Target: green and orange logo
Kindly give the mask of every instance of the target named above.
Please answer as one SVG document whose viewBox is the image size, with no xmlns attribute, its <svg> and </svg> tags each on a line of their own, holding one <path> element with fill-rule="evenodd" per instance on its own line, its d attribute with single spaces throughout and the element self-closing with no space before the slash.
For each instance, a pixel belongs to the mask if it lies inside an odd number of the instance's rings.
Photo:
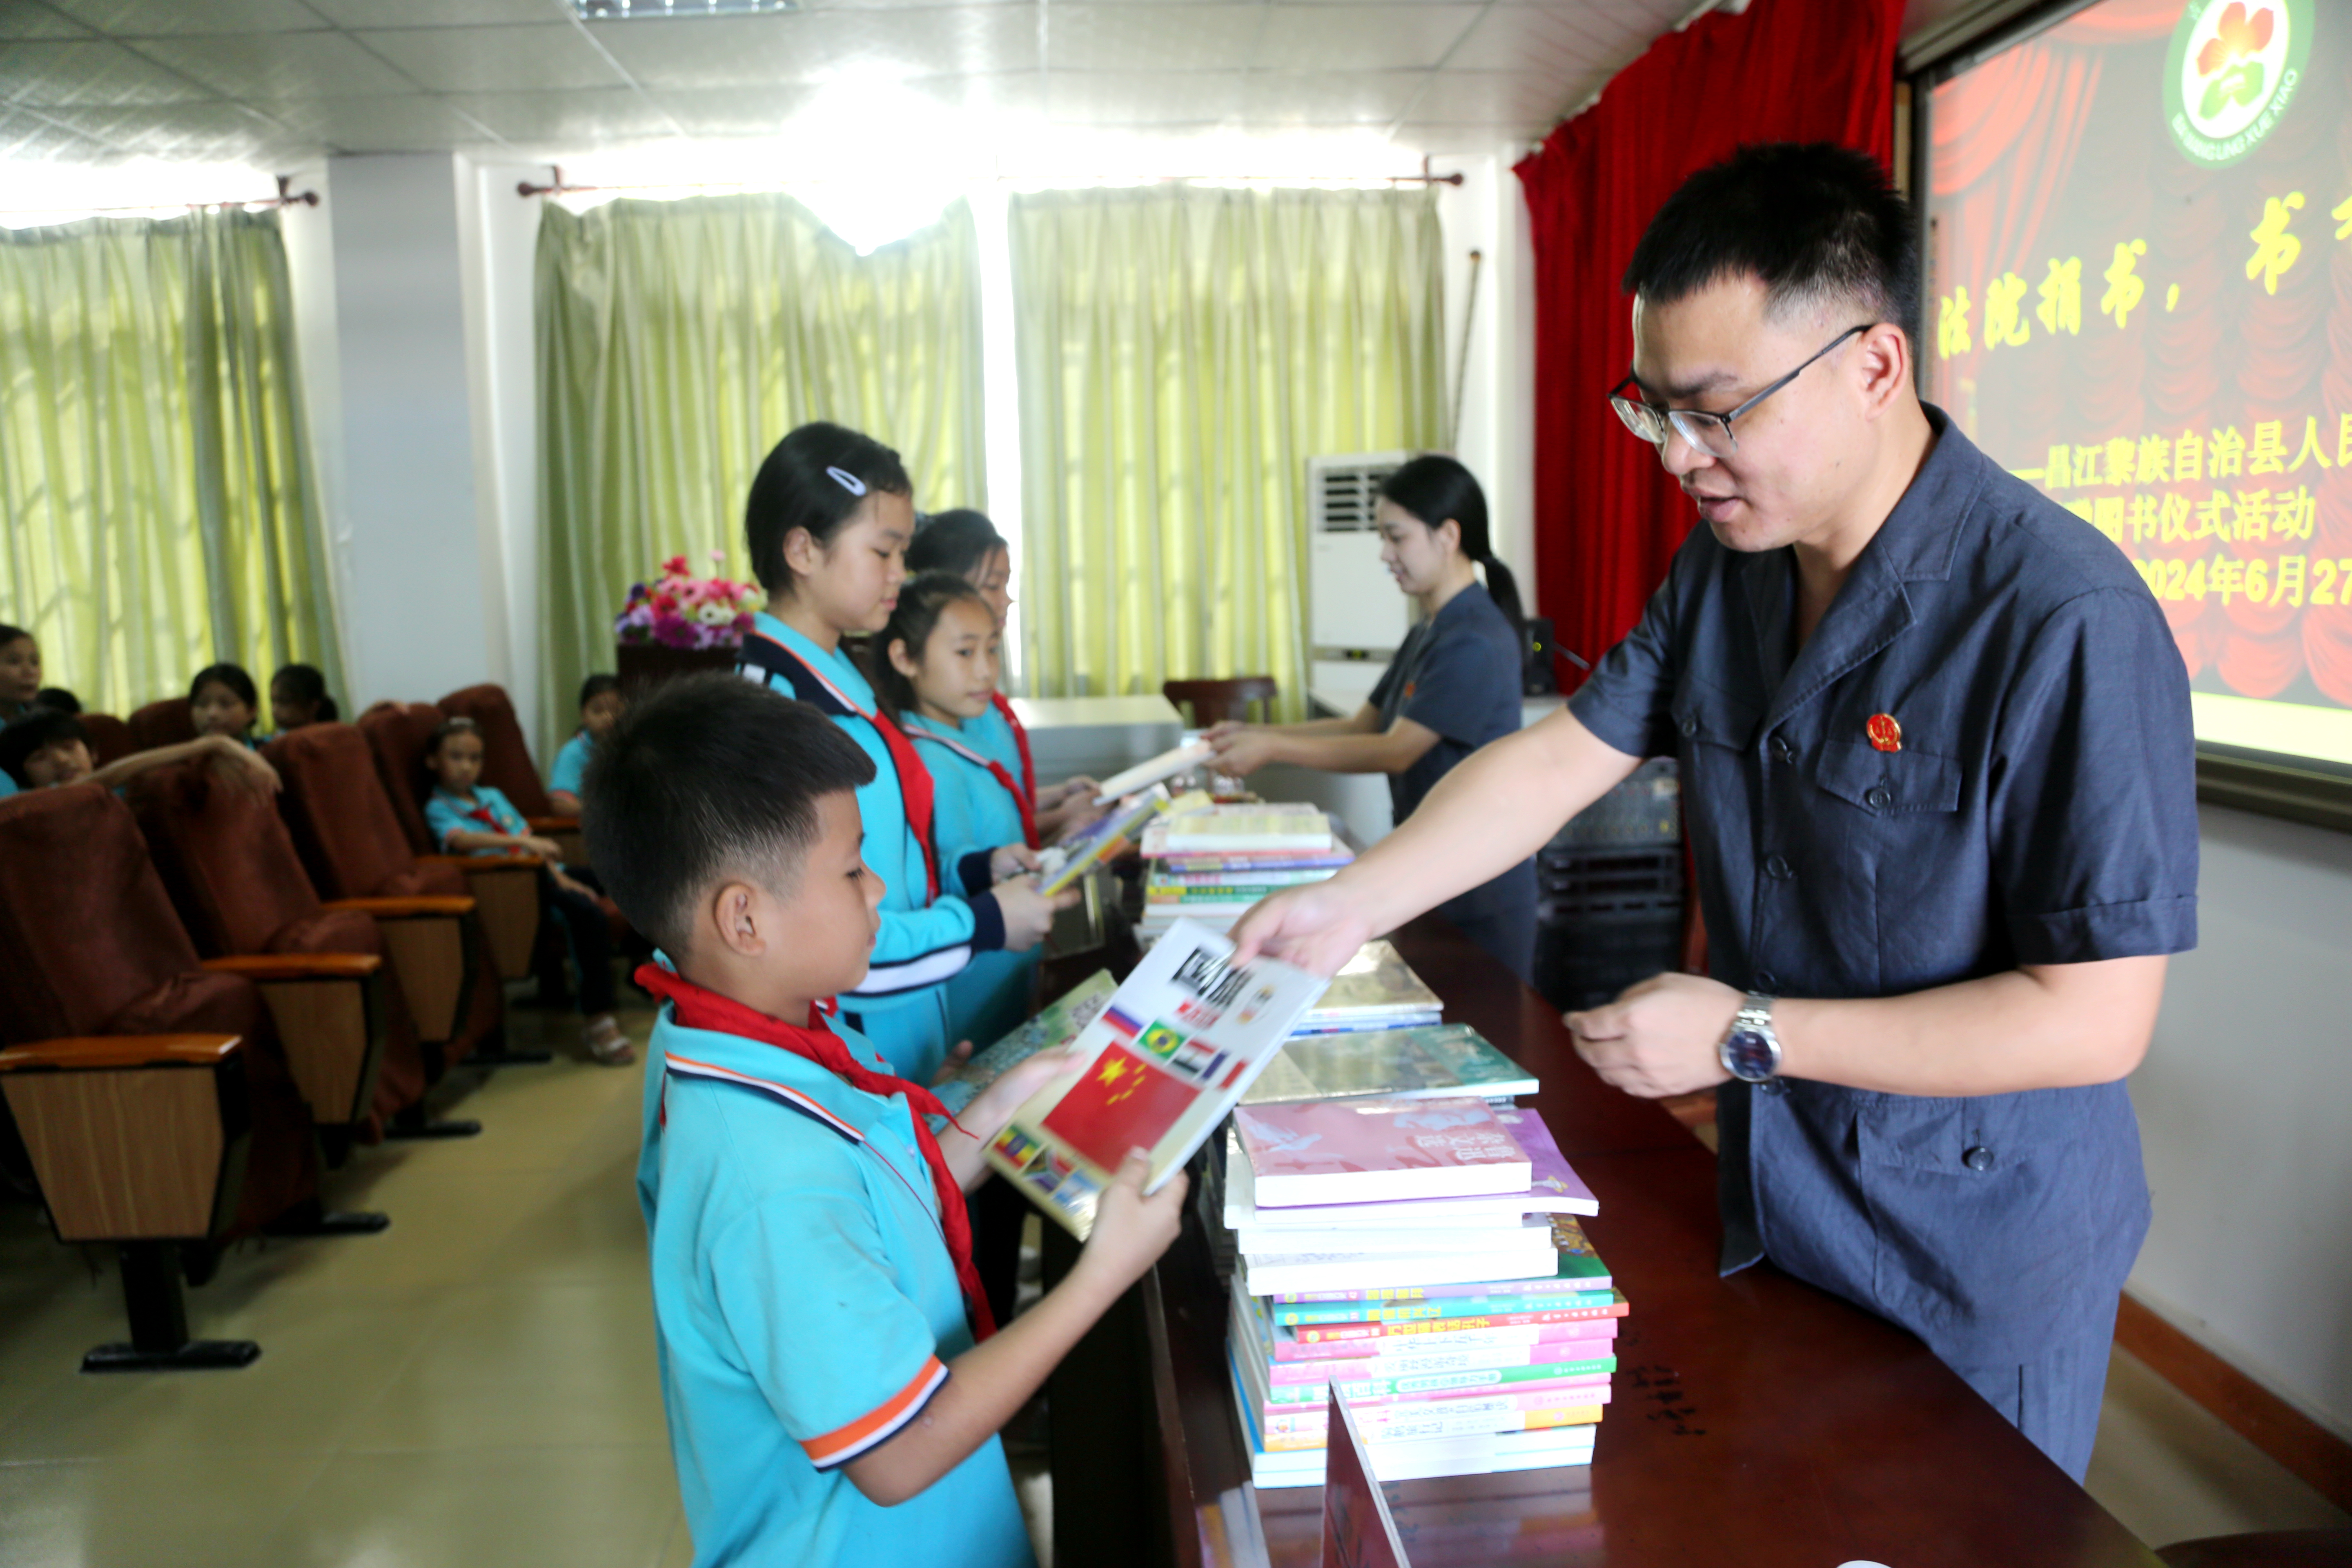
<svg viewBox="0 0 2352 1568">
<path fill-rule="evenodd" d="M 2173 34 L 2164 80 L 2165 120 L 2177 145 L 2193 162 L 2208 167 L 2224 167 L 2243 159 L 2269 134 L 2296 98 L 2311 43 L 2315 9 L 2313 0 L 2190 0 Z"/>
</svg>

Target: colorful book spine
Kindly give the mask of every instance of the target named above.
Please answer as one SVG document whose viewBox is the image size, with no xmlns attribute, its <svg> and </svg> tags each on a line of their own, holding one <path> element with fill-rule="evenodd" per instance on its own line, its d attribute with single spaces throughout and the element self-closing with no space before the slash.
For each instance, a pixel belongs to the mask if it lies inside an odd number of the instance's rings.
<svg viewBox="0 0 2352 1568">
<path fill-rule="evenodd" d="M 1620 1292 L 1609 1305 L 1489 1310 L 1461 1317 L 1440 1317 L 1413 1307 L 1377 1309 L 1378 1316 L 1354 1316 L 1344 1319 L 1316 1316 L 1304 1322 L 1288 1314 L 1321 1314 L 1330 1310 L 1318 1307 L 1275 1308 L 1277 1324 L 1296 1329 L 1301 1342 L 1372 1338 L 1423 1332 L 1443 1332 L 1461 1329 L 1484 1329 L 1624 1317 L 1629 1308 Z"/>
<path fill-rule="evenodd" d="M 1486 1320 L 1478 1327 L 1496 1321 L 1568 1321 L 1579 1317 L 1623 1316 L 1628 1307 L 1621 1291 L 1580 1292 L 1545 1296 L 1507 1293 L 1401 1302 L 1315 1302 L 1273 1305 L 1270 1310 L 1276 1325 L 1302 1328 L 1350 1323 L 1402 1323 L 1430 1321 Z"/>
<path fill-rule="evenodd" d="M 1491 1281 L 1480 1283 L 1382 1288 L 1344 1291 L 1283 1292 L 1269 1298 L 1278 1305 L 1306 1305 L 1358 1301 L 1379 1302 L 1439 1301 L 1463 1298 L 1483 1298 L 1491 1294 Z M 1614 1281 L 1604 1270 L 1587 1275 L 1514 1281 L 1513 1295 L 1523 1298 L 1562 1296 L 1611 1291 Z M 1329 1233 L 1318 1233 L 1315 1238 L 1320 1250 L 1343 1251 Z"/>
<path fill-rule="evenodd" d="M 1387 1424 L 1431 1415 L 1478 1418 L 1516 1416 L 1523 1413 L 1585 1410 L 1609 1403 L 1606 1384 L 1579 1384 L 1553 1388 L 1454 1395 L 1430 1400 L 1380 1404 L 1346 1400 L 1360 1421 L 1370 1418 Z M 1273 1405 L 1257 1413 L 1268 1430 L 1320 1430 L 1328 1419 L 1331 1403 L 1327 1396 L 1307 1405 Z"/>
<path fill-rule="evenodd" d="M 1599 1405 L 1586 1408 L 1522 1413 L 1515 1416 L 1492 1415 L 1451 1417 L 1424 1415 L 1392 1422 L 1376 1422 L 1363 1432 L 1367 1442 L 1401 1442 L 1417 1439 L 1550 1430 L 1595 1424 L 1601 1418 Z M 1325 1447 L 1326 1432 L 1267 1433 L 1265 1441 L 1268 1453 Z"/>
<path fill-rule="evenodd" d="M 1521 1387 L 1538 1389 L 1593 1384 L 1592 1376 L 1569 1377 L 1555 1375 L 1556 1368 L 1548 1364 L 1517 1367 L 1492 1368 L 1402 1377 L 1335 1379 L 1326 1386 L 1350 1403 L 1379 1402 L 1413 1395 L 1438 1396 L 1476 1391 Z M 1269 1385 L 1268 1397 L 1276 1402 L 1317 1402 L 1326 1391 L 1308 1385 Z"/>
<path fill-rule="evenodd" d="M 1400 1342 L 1419 1347 L 1464 1349 L 1559 1344 L 1591 1347 L 1585 1353 L 1599 1354 L 1615 1340 L 1618 1323 L 1614 1318 L 1590 1321 L 1454 1332 L 1369 1337 L 1301 1342 L 1295 1330 L 1280 1330 L 1269 1348 L 1269 1359 L 1276 1363 L 1362 1359 L 1395 1352 Z"/>
<path fill-rule="evenodd" d="M 1606 1374 L 1616 1370 L 1614 1354 L 1588 1354 L 1590 1342 L 1566 1342 L 1559 1344 L 1363 1357 L 1339 1357 L 1273 1363 L 1269 1365 L 1270 1381 L 1276 1384 L 1322 1385 L 1334 1378 L 1363 1380 L 1465 1371 L 1540 1366 L 1555 1376 L 1578 1377 Z"/>
</svg>

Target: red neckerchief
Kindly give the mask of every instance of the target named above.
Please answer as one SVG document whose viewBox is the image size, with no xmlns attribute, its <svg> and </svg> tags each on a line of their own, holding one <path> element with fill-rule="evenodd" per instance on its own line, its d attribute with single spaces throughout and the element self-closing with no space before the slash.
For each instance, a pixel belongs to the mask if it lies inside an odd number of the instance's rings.
<svg viewBox="0 0 2352 1568">
<path fill-rule="evenodd" d="M 978 1340 L 991 1338 L 996 1328 L 973 1260 L 971 1233 L 964 1194 L 948 1166 L 926 1117 L 939 1115 L 966 1136 L 971 1136 L 929 1089 L 858 1063 L 842 1040 L 826 1027 L 822 1007 L 813 1007 L 807 1026 L 796 1026 L 688 982 L 667 968 L 649 963 L 639 966 L 635 978 L 643 989 L 671 1003 L 679 1026 L 770 1044 L 815 1063 L 855 1088 L 883 1098 L 902 1094 L 907 1098 L 918 1142 L 929 1168 L 939 1205 L 940 1225 Z"/>
<path fill-rule="evenodd" d="M 933 840 L 935 801 L 933 782 L 903 731 L 882 711 L 868 712 L 835 683 L 779 639 L 755 632 L 745 638 L 738 667 L 772 668 L 748 657 L 755 642 L 783 655 L 807 679 L 793 681 L 797 696 L 826 711 L 845 711 L 866 720 L 877 731 L 892 761 L 908 821 L 919 843 L 927 876 L 926 906 L 939 899 L 941 885 L 937 849 Z"/>
<path fill-rule="evenodd" d="M 1025 794 L 1004 764 L 949 736 L 929 728 L 917 728 L 912 738 L 938 742 L 970 762 L 985 769 L 1013 799 L 1020 817 L 1025 844 L 1033 850 L 1041 848 L 1041 841 L 1036 825 L 1034 797 Z"/>
<path fill-rule="evenodd" d="M 992 692 L 992 704 L 1007 722 L 1015 739 L 1026 795 L 1026 811 L 1034 818 L 1038 788 L 1030 740 L 1009 699 L 1001 691 Z M 1033 836 L 1031 847 L 1037 847 Z"/>
</svg>

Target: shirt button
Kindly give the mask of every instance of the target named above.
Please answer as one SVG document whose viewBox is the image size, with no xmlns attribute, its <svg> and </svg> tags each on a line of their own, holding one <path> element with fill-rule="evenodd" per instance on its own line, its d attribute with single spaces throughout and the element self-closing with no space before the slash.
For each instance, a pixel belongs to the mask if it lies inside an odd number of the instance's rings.
<svg viewBox="0 0 2352 1568">
<path fill-rule="evenodd" d="M 1981 1146 L 1973 1146 L 1966 1150 L 1962 1157 L 1964 1164 L 1972 1171 L 1982 1172 L 1990 1169 L 1995 1163 L 1993 1152 L 1988 1148 Z"/>
<path fill-rule="evenodd" d="M 1780 981 L 1775 973 L 1768 970 L 1758 970 L 1755 974 L 1755 988 L 1760 992 L 1777 995 L 1780 989 Z"/>
<path fill-rule="evenodd" d="M 1784 737 L 1775 736 L 1770 744 L 1771 756 L 1778 762 L 1784 764 L 1793 763 L 1795 756 L 1795 750 Z"/>
<path fill-rule="evenodd" d="M 1766 860 L 1764 868 L 1769 876 L 1776 880 L 1788 880 L 1795 874 L 1790 863 L 1782 855 L 1774 854 Z"/>
<path fill-rule="evenodd" d="M 1696 736 L 1700 724 L 1695 715 L 1687 715 L 1681 720 L 1679 729 L 1682 735 L 1687 738 Z"/>
<path fill-rule="evenodd" d="M 1865 794 L 1864 798 L 1867 805 L 1875 810 L 1885 810 L 1893 804 L 1894 798 L 1893 793 L 1885 784 L 1873 785 Z"/>
</svg>

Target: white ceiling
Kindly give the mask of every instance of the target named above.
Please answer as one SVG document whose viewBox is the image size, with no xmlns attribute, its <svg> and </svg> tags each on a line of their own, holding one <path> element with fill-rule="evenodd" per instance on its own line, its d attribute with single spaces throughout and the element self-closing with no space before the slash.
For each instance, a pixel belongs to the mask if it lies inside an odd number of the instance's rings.
<svg viewBox="0 0 2352 1568">
<path fill-rule="evenodd" d="M 450 150 L 531 159 L 698 141 L 773 136 L 828 83 L 892 81 L 951 111 L 1115 139 L 1193 131 L 1255 136 L 1335 131 L 1382 139 L 1402 154 L 1471 150 L 1540 135 L 1694 7 L 1694 0 L 977 0 L 958 4 L 810 0 L 799 14 L 581 24 L 562 0 L 0 0 L 0 159 L 93 163 L 136 158 L 283 168 L 325 153 Z"/>
</svg>

